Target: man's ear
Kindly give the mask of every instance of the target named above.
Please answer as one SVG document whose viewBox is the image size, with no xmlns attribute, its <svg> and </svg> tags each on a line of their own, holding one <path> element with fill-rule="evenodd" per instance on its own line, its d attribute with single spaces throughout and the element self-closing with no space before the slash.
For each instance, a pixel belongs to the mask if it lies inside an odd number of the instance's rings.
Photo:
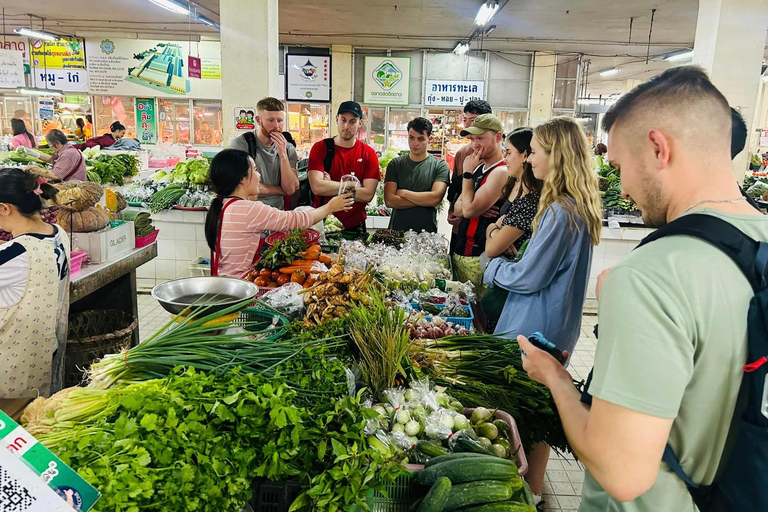
<svg viewBox="0 0 768 512">
<path fill-rule="evenodd" d="M 657 130 L 650 130 L 647 135 L 647 140 L 653 149 L 655 165 L 656 169 L 660 170 L 668 166 L 672 157 L 671 150 L 671 142 L 667 135 L 661 131 Z"/>
</svg>

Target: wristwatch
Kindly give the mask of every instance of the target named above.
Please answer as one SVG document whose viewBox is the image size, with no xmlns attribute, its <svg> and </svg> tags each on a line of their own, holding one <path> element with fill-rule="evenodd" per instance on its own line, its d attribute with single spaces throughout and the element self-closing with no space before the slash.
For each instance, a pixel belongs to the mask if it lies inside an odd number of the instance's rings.
<svg viewBox="0 0 768 512">
<path fill-rule="evenodd" d="M 463 179 L 473 179 L 473 174 L 469 172 L 464 172 L 462 176 L 463 176 Z"/>
</svg>

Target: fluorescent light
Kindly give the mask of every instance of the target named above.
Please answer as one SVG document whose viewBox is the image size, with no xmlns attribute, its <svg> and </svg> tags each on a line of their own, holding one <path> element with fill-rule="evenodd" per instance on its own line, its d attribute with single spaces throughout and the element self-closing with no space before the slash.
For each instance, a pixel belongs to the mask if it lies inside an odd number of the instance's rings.
<svg viewBox="0 0 768 512">
<path fill-rule="evenodd" d="M 664 61 L 680 61 L 687 60 L 692 58 L 694 54 L 694 50 L 686 50 L 668 55 L 663 58 Z"/>
<path fill-rule="evenodd" d="M 17 89 L 17 93 L 27 95 L 47 96 L 50 95 L 64 95 L 63 91 L 59 90 L 47 89 L 22 88 Z"/>
<path fill-rule="evenodd" d="M 598 99 L 584 98 L 580 98 L 577 103 L 580 105 L 594 105 L 599 104 L 599 100 Z"/>
<path fill-rule="evenodd" d="M 615 68 L 606 69 L 599 72 L 599 75 L 604 77 L 617 75 L 620 71 L 620 68 L 614 67 Z"/>
<path fill-rule="evenodd" d="M 173 12 L 177 14 L 186 15 L 190 15 L 189 9 L 170 0 L 148 0 L 152 3 L 169 11 Z"/>
<path fill-rule="evenodd" d="M 210 20 L 203 16 L 198 16 L 197 20 L 204 24 L 213 28 L 218 28 L 218 24 Z"/>
<path fill-rule="evenodd" d="M 468 43 L 459 42 L 454 49 L 453 52 L 458 55 L 462 55 L 466 54 L 469 50 L 470 46 Z"/>
<path fill-rule="evenodd" d="M 41 32 L 25 28 L 24 28 L 14 30 L 15 33 L 29 37 L 42 40 L 49 41 L 55 41 L 59 39 L 59 37 L 45 32 Z"/>
<path fill-rule="evenodd" d="M 497 1 L 493 0 L 489 0 L 484 2 L 479 11 L 474 21 L 475 25 L 480 26 L 484 26 L 492 19 L 499 7 Z"/>
<path fill-rule="evenodd" d="M 486 30 L 484 35 L 487 37 L 488 36 L 497 28 L 496 25 L 492 25 Z"/>
</svg>

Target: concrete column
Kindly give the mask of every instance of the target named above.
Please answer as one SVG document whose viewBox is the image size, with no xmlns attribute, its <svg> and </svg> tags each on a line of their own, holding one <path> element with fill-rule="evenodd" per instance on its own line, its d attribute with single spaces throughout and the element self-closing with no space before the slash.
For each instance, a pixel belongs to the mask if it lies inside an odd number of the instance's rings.
<svg viewBox="0 0 768 512">
<path fill-rule="evenodd" d="M 278 0 L 220 0 L 223 120 L 224 124 L 222 145 L 228 147 L 231 139 L 244 132 L 236 130 L 234 109 L 240 107 L 254 107 L 261 98 L 268 96 L 278 96 L 279 52 Z"/>
<path fill-rule="evenodd" d="M 332 77 L 331 120 L 331 136 L 338 135 L 338 131 L 335 121 L 335 116 L 339 106 L 343 102 L 353 99 L 353 92 L 352 88 L 353 80 L 353 66 L 352 62 L 353 50 L 351 45 L 331 45 L 332 65 Z"/>
<path fill-rule="evenodd" d="M 700 0 L 694 49 L 693 63 L 701 66 L 709 72 L 713 82 L 727 98 L 731 106 L 739 110 L 744 118 L 750 134 L 752 132 L 759 88 L 762 84 L 760 73 L 768 23 L 768 0 Z M 748 167 L 748 151 L 743 151 L 733 162 L 734 174 L 739 180 L 743 180 L 744 173 Z"/>
<path fill-rule="evenodd" d="M 552 106 L 554 94 L 554 87 L 556 58 L 555 54 L 537 52 L 534 57 L 534 67 L 532 81 L 531 110 L 530 119 L 533 127 L 544 123 L 552 117 Z"/>
</svg>

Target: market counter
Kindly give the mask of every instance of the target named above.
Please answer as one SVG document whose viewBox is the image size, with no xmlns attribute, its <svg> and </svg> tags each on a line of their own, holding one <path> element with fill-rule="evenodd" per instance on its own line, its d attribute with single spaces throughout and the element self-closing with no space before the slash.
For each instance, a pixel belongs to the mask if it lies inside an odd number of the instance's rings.
<svg viewBox="0 0 768 512">
<path fill-rule="evenodd" d="M 157 244 L 153 243 L 143 248 L 133 250 L 114 260 L 92 265 L 85 267 L 72 277 L 70 289 L 70 313 L 96 309 L 112 309 L 124 311 L 132 314 L 138 319 L 138 313 L 136 279 L 136 268 L 157 257 Z M 137 327 L 133 334 L 132 345 L 137 345 L 139 341 L 139 331 Z"/>
</svg>

